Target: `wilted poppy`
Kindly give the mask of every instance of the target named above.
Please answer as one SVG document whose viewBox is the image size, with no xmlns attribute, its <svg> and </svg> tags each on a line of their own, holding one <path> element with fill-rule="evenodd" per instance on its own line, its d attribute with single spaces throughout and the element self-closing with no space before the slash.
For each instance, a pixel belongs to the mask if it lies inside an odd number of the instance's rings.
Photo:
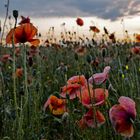
<svg viewBox="0 0 140 140">
<path fill-rule="evenodd" d="M 13 40 L 15 44 L 18 43 L 23 43 L 28 42 L 35 46 L 36 46 L 40 43 L 39 39 L 34 39 L 32 38 L 36 35 L 37 31 L 36 27 L 35 27 L 30 23 L 24 23 L 26 24 L 21 24 L 21 25 L 16 27 L 15 29 L 11 29 L 7 36 L 6 37 L 6 43 L 11 44 L 12 44 L 12 42 Z"/>
<path fill-rule="evenodd" d="M 62 115 L 65 111 L 66 110 L 65 105 L 65 100 L 64 99 L 60 99 L 53 95 L 51 95 L 45 103 L 44 105 L 44 109 L 45 111 L 48 106 L 50 110 L 53 115 Z"/>
<path fill-rule="evenodd" d="M 136 113 L 135 102 L 131 99 L 128 97 L 121 96 L 118 101 L 119 101 L 120 104 L 115 105 L 110 109 L 109 114 L 111 122 L 113 126 L 117 133 L 121 134 L 123 136 L 128 137 L 132 137 L 134 133 L 134 129 L 132 124 L 136 117 Z"/>
<path fill-rule="evenodd" d="M 93 84 L 99 85 L 103 83 L 108 79 L 108 75 L 110 70 L 110 66 L 107 66 L 103 69 L 105 70 L 101 73 L 97 73 L 92 75 L 88 80 L 89 83 L 91 84 L 95 83 Z"/>
<path fill-rule="evenodd" d="M 70 99 L 73 99 L 77 97 L 77 93 L 83 88 L 81 87 L 87 86 L 87 82 L 85 77 L 83 76 L 85 75 L 81 75 L 79 76 L 74 76 L 70 78 L 67 82 L 67 86 L 66 84 L 62 89 L 61 96 L 64 98 L 66 98 L 66 95 L 69 95 Z"/>
<path fill-rule="evenodd" d="M 76 21 L 77 25 L 82 26 L 84 25 L 84 23 L 83 19 L 79 18 L 78 17 Z"/>
<path fill-rule="evenodd" d="M 97 88 L 93 90 L 91 86 L 90 88 L 86 88 L 82 89 L 81 94 L 80 91 L 77 95 L 80 100 L 80 101 L 85 107 L 90 108 L 93 106 L 98 106 L 104 104 L 105 101 L 108 97 L 108 90 L 106 89 L 101 88 Z"/>
<path fill-rule="evenodd" d="M 99 127 L 101 125 L 105 123 L 105 118 L 103 114 L 98 110 L 93 111 L 93 110 L 91 107 L 88 112 L 84 115 L 83 116 L 81 120 L 79 122 L 79 126 L 82 128 L 90 127 L 93 128 Z"/>
<path fill-rule="evenodd" d="M 90 30 L 96 33 L 99 33 L 101 31 L 95 26 L 90 26 Z"/>
</svg>

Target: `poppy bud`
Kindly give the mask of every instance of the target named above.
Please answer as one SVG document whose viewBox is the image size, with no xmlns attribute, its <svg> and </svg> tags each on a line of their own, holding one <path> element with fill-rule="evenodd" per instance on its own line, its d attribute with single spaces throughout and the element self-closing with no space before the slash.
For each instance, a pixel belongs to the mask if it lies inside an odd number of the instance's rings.
<svg viewBox="0 0 140 140">
<path fill-rule="evenodd" d="M 33 61 L 32 57 L 29 57 L 28 62 L 29 66 L 31 67 L 33 65 Z"/>
<path fill-rule="evenodd" d="M 78 54 L 76 53 L 74 54 L 75 60 L 78 60 Z"/>
<path fill-rule="evenodd" d="M 13 10 L 13 15 L 16 20 L 18 17 L 18 10 Z"/>
<path fill-rule="evenodd" d="M 91 63 L 92 59 L 92 56 L 91 55 L 87 55 L 86 58 L 87 62 L 90 63 Z"/>
<path fill-rule="evenodd" d="M 88 80 L 90 77 L 89 72 L 86 72 L 85 74 L 85 78 Z"/>
<path fill-rule="evenodd" d="M 107 34 L 109 34 L 107 29 L 104 27 L 104 30 L 105 34 L 109 35 Z"/>
<path fill-rule="evenodd" d="M 107 52 L 107 50 L 105 48 L 101 50 L 103 51 L 100 53 L 102 53 L 102 57 L 105 57 Z"/>
</svg>

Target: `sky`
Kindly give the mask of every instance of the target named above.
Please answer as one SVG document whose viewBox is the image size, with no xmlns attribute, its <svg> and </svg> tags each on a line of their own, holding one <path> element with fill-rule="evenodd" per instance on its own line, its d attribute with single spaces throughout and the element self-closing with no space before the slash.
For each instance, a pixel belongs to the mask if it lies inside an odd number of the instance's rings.
<svg viewBox="0 0 140 140">
<path fill-rule="evenodd" d="M 87 24 L 85 24 L 85 28 L 86 27 L 93 23 L 96 24 L 101 27 L 104 26 L 109 26 L 112 31 L 116 31 L 116 27 L 118 28 L 118 32 L 119 31 L 123 30 L 120 28 L 122 28 L 120 24 L 121 19 L 124 19 L 126 29 L 131 31 L 129 32 L 139 31 L 140 33 L 140 26 L 139 28 L 140 19 L 139 21 L 140 15 L 140 0 L 10 0 L 9 15 L 11 15 L 13 10 L 15 9 L 19 11 L 19 15 L 22 15 L 26 17 L 29 16 L 32 20 L 38 27 L 41 31 L 50 27 L 51 26 L 56 26 L 57 29 L 58 27 L 58 23 L 59 25 L 63 22 L 67 22 L 67 26 L 68 24 L 70 29 L 71 28 L 76 25 L 75 24 L 75 20 L 77 17 L 81 17 L 87 21 Z M 6 8 L 5 7 L 7 0 L 0 0 L 0 19 L 2 20 L 5 15 Z M 86 31 L 86 28 L 82 29 Z"/>
</svg>

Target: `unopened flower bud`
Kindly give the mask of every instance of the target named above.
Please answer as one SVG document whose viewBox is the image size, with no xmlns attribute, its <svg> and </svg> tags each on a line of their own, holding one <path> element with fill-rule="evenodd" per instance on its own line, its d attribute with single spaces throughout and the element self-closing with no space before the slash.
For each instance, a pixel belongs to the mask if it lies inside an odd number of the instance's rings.
<svg viewBox="0 0 140 140">
<path fill-rule="evenodd" d="M 16 20 L 18 17 L 18 10 L 13 10 L 13 15 Z"/>
</svg>

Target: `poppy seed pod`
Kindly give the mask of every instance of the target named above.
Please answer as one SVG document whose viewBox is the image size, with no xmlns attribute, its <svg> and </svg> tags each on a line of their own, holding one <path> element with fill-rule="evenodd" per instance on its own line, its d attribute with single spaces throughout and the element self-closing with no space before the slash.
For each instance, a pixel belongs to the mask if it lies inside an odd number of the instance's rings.
<svg viewBox="0 0 140 140">
<path fill-rule="evenodd" d="M 74 55 L 75 60 L 78 61 L 78 54 L 76 52 Z"/>
<path fill-rule="evenodd" d="M 92 56 L 91 55 L 87 55 L 86 57 L 86 61 L 89 63 L 91 63 L 92 59 Z"/>
<path fill-rule="evenodd" d="M 107 53 L 107 50 L 104 48 L 103 48 L 101 53 L 102 57 L 105 57 Z"/>
<path fill-rule="evenodd" d="M 13 10 L 13 15 L 16 20 L 18 17 L 18 10 Z"/>
</svg>

